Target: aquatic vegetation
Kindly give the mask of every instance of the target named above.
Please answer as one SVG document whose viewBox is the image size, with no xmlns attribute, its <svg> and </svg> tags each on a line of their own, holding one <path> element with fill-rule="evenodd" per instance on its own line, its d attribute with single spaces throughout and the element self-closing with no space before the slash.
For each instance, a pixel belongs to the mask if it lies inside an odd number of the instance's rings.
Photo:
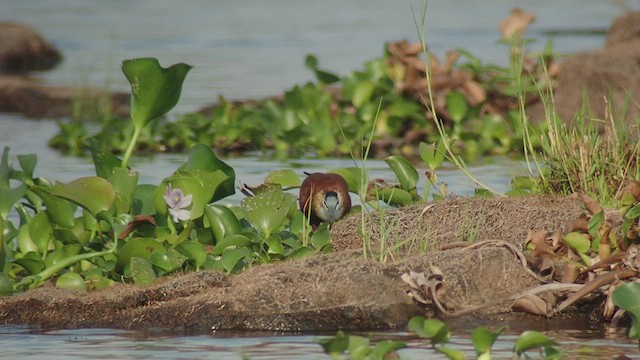
<svg viewBox="0 0 640 360">
<path fill-rule="evenodd" d="M 437 143 L 440 137 L 435 120 L 451 132 L 451 150 L 468 161 L 487 155 L 520 154 L 523 141 L 519 115 L 512 107 L 518 101 L 513 91 L 515 79 L 511 68 L 483 64 L 471 54 L 463 50 L 452 51 L 443 65 L 431 54 L 428 68 L 420 57 L 420 45 L 404 41 L 386 44 L 383 56 L 366 62 L 363 69 L 340 77 L 320 68 L 319 60 L 312 55 L 306 57 L 305 66 L 316 75 L 316 81 L 294 86 L 279 96 L 259 100 L 233 101 L 220 97 L 215 105 L 201 111 L 184 115 L 174 121 L 154 120 L 153 125 L 142 128 L 133 122 L 109 118 L 101 119 L 97 133 L 90 133 L 85 124 L 78 122 L 60 122 L 60 131 L 49 141 L 52 146 L 79 156 L 89 149 L 82 141 L 88 135 L 98 140 L 101 149 L 113 153 L 133 152 L 123 135 L 134 131 L 141 140 L 137 147 L 142 152 L 172 151 L 186 151 L 196 144 L 207 144 L 219 153 L 242 152 L 251 150 L 272 151 L 278 156 L 297 157 L 311 152 L 319 156 L 349 156 L 351 148 L 359 158 L 366 144 L 364 140 L 375 119 L 375 126 L 370 155 L 380 158 L 390 155 L 418 156 L 416 149 L 420 142 Z M 438 83 L 437 89 L 428 88 L 427 72 L 431 72 Z M 433 94 L 436 100 L 433 107 L 425 105 L 423 99 Z M 533 75 L 523 74 L 529 84 Z M 532 100 L 537 95 L 529 88 Z"/>
<path fill-rule="evenodd" d="M 323 339 L 319 341 L 324 351 L 335 359 L 347 358 L 352 359 L 379 359 L 400 358 L 396 350 L 409 349 L 413 346 L 401 341 L 387 340 L 380 340 L 373 346 L 369 338 L 355 335 L 349 335 L 339 331 L 335 336 Z M 431 348 L 444 355 L 447 359 L 458 360 L 467 358 L 464 352 L 447 345 L 451 336 L 451 331 L 445 323 L 437 319 L 426 319 L 422 317 L 414 317 L 408 322 L 407 329 L 419 337 L 430 341 Z M 559 348 L 559 343 L 539 332 L 533 331 L 525 331 L 515 340 L 513 352 L 519 357 L 523 355 L 528 359 L 531 351 L 536 350 L 546 359 L 563 359 L 563 353 Z M 477 359 L 491 359 L 491 350 L 494 344 L 506 327 L 493 331 L 484 327 L 478 327 L 473 330 L 471 337 Z"/>
</svg>

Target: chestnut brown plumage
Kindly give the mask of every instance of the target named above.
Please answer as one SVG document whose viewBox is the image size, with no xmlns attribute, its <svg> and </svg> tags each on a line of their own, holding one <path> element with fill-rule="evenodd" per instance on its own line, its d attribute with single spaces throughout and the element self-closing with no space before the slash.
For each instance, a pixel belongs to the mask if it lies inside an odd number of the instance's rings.
<svg viewBox="0 0 640 360">
<path fill-rule="evenodd" d="M 345 180 L 339 174 L 325 173 L 315 173 L 307 175 L 300 188 L 299 201 L 300 207 L 304 214 L 309 217 L 310 224 L 315 230 L 322 221 L 334 222 L 346 215 L 351 207 L 351 200 L 348 191 L 348 186 Z"/>
</svg>

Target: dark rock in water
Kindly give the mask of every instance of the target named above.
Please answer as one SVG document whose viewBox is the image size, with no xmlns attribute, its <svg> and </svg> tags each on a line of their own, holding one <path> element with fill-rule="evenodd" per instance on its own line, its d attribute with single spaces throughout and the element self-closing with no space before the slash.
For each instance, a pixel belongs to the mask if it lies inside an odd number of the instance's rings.
<svg viewBox="0 0 640 360">
<path fill-rule="evenodd" d="M 33 71 L 47 70 L 53 68 L 61 61 L 62 57 L 59 51 L 53 46 L 47 42 L 33 29 L 25 25 L 14 23 L 0 23 L 0 73 L 15 74 L 21 74 Z"/>
<path fill-rule="evenodd" d="M 589 105 L 591 117 L 604 120 L 608 105 L 612 107 L 614 119 L 620 119 L 622 114 L 626 111 L 624 119 L 629 120 L 633 119 L 640 115 L 640 109 L 633 100 L 640 96 L 640 12 L 633 12 L 625 15 L 615 20 L 608 32 L 605 49 L 578 53 L 569 57 L 562 65 L 554 95 L 555 109 L 560 117 L 566 121 L 570 121 L 585 105 Z M 545 117 L 542 104 L 537 104 L 528 109 L 529 116 L 534 120 L 539 120 Z"/>
<path fill-rule="evenodd" d="M 57 118 L 74 117 L 87 118 L 93 116 L 90 114 L 107 114 L 120 117 L 129 117 L 130 96 L 126 93 L 113 93 L 97 89 L 89 88 L 58 86 L 52 86 L 46 85 L 35 79 L 19 76 L 0 76 L 0 112 L 19 113 L 27 117 L 42 118 Z"/>
</svg>

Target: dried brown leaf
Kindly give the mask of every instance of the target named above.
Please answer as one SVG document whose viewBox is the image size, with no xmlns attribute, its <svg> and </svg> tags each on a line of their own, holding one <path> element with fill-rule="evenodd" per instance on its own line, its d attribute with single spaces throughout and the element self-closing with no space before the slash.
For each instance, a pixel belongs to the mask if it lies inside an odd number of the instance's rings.
<svg viewBox="0 0 640 360">
<path fill-rule="evenodd" d="M 589 196 L 585 194 L 579 194 L 580 199 L 584 204 L 588 212 L 592 215 L 594 215 L 602 211 L 602 207 L 599 202 Z"/>
<path fill-rule="evenodd" d="M 470 80 L 463 83 L 462 87 L 467 97 L 467 99 L 470 105 L 475 106 L 485 101 L 487 97 L 485 89 L 477 82 L 472 80 Z"/>
<path fill-rule="evenodd" d="M 577 265 L 572 263 L 568 263 L 558 269 L 559 281 L 563 283 L 574 283 L 580 274 L 580 270 Z"/>
<path fill-rule="evenodd" d="M 548 312 L 548 306 L 546 302 L 541 298 L 535 295 L 527 294 L 518 299 L 514 301 L 511 307 L 515 311 L 519 311 L 537 315 L 546 316 Z"/>
<path fill-rule="evenodd" d="M 531 243 L 533 246 L 533 251 L 534 255 L 538 256 L 542 256 L 554 253 L 554 248 L 550 246 L 547 242 L 547 238 L 548 232 L 545 230 L 539 230 L 534 232 L 529 229 L 528 234 L 527 243 Z"/>
<path fill-rule="evenodd" d="M 587 233 L 588 231 L 588 224 L 589 220 L 585 214 L 582 214 L 577 218 L 568 222 L 565 227 L 563 231 L 563 234 L 567 234 L 572 232 L 576 232 Z"/>
<path fill-rule="evenodd" d="M 640 201 L 640 181 L 635 180 L 630 178 L 626 178 L 624 183 L 626 183 L 622 192 L 628 192 L 637 200 L 635 201 Z"/>
<path fill-rule="evenodd" d="M 504 39 L 509 39 L 514 36 L 518 38 L 522 38 L 528 27 L 531 23 L 535 21 L 535 15 L 532 13 L 524 11 L 518 8 L 513 8 L 506 19 L 500 22 L 499 29 Z"/>
</svg>

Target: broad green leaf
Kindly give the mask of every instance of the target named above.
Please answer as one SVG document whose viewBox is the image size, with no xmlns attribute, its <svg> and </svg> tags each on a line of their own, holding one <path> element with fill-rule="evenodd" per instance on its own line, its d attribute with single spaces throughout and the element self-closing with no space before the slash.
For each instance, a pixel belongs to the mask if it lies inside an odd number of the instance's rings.
<svg viewBox="0 0 640 360">
<path fill-rule="evenodd" d="M 626 218 L 630 220 L 634 220 L 640 217 L 640 203 L 638 203 L 627 211 L 624 216 Z"/>
<path fill-rule="evenodd" d="M 233 234 L 235 235 L 230 235 L 224 238 L 216 244 L 212 252 L 212 255 L 220 255 L 228 248 L 239 248 L 251 246 L 253 243 L 247 236 L 240 234 Z"/>
<path fill-rule="evenodd" d="M 17 155 L 18 161 L 27 179 L 33 179 L 33 175 L 35 167 L 37 163 L 37 156 L 34 154 L 29 154 L 25 155 Z"/>
<path fill-rule="evenodd" d="M 278 230 L 283 224 L 292 205 L 290 201 L 280 189 L 268 192 L 262 193 L 253 197 L 247 197 L 242 200 L 242 207 L 245 212 L 247 220 L 255 227 L 261 230 L 264 237 L 267 238 L 274 232 Z"/>
<path fill-rule="evenodd" d="M 375 89 L 375 85 L 373 82 L 366 80 L 360 81 L 356 83 L 353 90 L 353 94 L 351 99 L 352 103 L 356 108 L 360 108 L 371 99 L 372 96 Z"/>
<path fill-rule="evenodd" d="M 130 261 L 130 270 L 132 278 L 135 284 L 142 287 L 148 286 L 152 284 L 156 279 L 156 275 L 151 264 L 147 259 L 141 257 L 133 256 Z"/>
<path fill-rule="evenodd" d="M 65 184 L 61 183 L 56 183 L 51 192 L 52 194 L 66 199 L 85 209 L 96 218 L 99 218 L 99 214 L 110 211 L 115 198 L 115 193 L 113 187 L 106 179 L 99 177 L 83 177 Z"/>
<path fill-rule="evenodd" d="M 115 270 L 121 272 L 125 265 L 129 263 L 133 257 L 139 257 L 148 260 L 153 253 L 165 253 L 166 251 L 162 243 L 152 238 L 130 238 L 119 251 Z"/>
<path fill-rule="evenodd" d="M 317 251 L 312 248 L 308 246 L 302 246 L 300 247 L 299 247 L 288 255 L 289 258 L 294 259 L 301 259 L 306 257 L 317 253 Z"/>
<path fill-rule="evenodd" d="M 83 291 L 83 292 L 87 290 L 87 285 L 81 275 L 73 272 L 68 272 L 60 275 L 56 281 L 56 287 L 61 288 L 74 290 L 79 291 Z"/>
<path fill-rule="evenodd" d="M 139 176 L 138 172 L 118 167 L 114 167 L 108 179 L 112 185 L 115 193 L 115 202 L 117 213 L 129 213 L 134 201 L 134 196 Z"/>
<path fill-rule="evenodd" d="M 334 83 L 340 80 L 340 78 L 334 74 L 318 69 L 318 62 L 317 58 L 313 55 L 308 54 L 305 59 L 305 66 L 311 70 L 315 73 L 316 77 L 321 83 L 325 84 L 329 84 Z"/>
<path fill-rule="evenodd" d="M 93 138 L 86 138 L 85 143 L 90 149 L 97 176 L 102 178 L 107 179 L 111 176 L 113 169 L 121 166 L 122 160 L 116 156 L 111 153 L 101 149 L 99 143 Z"/>
<path fill-rule="evenodd" d="M 349 337 L 342 331 L 338 331 L 336 335 L 332 337 L 326 338 L 319 341 L 325 353 L 331 355 L 335 355 L 344 353 L 347 349 L 349 345 Z"/>
<path fill-rule="evenodd" d="M 366 356 L 370 351 L 370 339 L 366 337 L 354 335 L 348 335 L 348 346 L 347 350 L 351 355 L 352 359 L 358 358 L 358 352 L 362 356 Z M 363 359 L 365 357 L 360 357 Z"/>
<path fill-rule="evenodd" d="M 466 98 L 463 94 L 455 91 L 451 91 L 446 95 L 445 100 L 445 106 L 449 115 L 454 122 L 461 122 L 466 116 L 469 110 Z"/>
<path fill-rule="evenodd" d="M 507 327 L 501 327 L 498 331 L 494 332 L 484 327 L 476 327 L 472 332 L 472 340 L 477 357 L 485 357 L 490 358 L 490 352 L 493 345 L 499 336 Z"/>
<path fill-rule="evenodd" d="M 148 184 L 143 184 L 141 185 L 137 185 L 134 193 L 133 204 L 132 209 L 133 215 L 154 215 L 156 211 L 154 203 L 154 198 L 156 190 L 156 186 Z"/>
<path fill-rule="evenodd" d="M 559 344 L 545 335 L 539 332 L 535 331 L 525 331 L 518 337 L 514 346 L 514 351 L 519 355 L 529 350 L 541 347 L 556 346 Z"/>
<path fill-rule="evenodd" d="M 31 239 L 37 247 L 39 253 L 44 254 L 47 250 L 51 241 L 53 240 L 53 231 L 50 223 L 46 213 L 44 212 L 38 212 L 32 219 L 28 226 L 29 228 L 29 235 Z"/>
<path fill-rule="evenodd" d="M 414 332 L 420 337 L 426 338 L 431 340 L 432 344 L 437 344 L 446 343 L 450 337 L 450 332 L 448 326 L 440 320 L 434 319 L 426 319 L 422 317 L 413 317 L 408 324 L 408 330 Z"/>
<path fill-rule="evenodd" d="M 47 209 L 46 212 L 51 222 L 63 228 L 70 228 L 74 226 L 75 220 L 75 205 L 68 200 L 51 194 L 49 188 L 38 187 L 33 187 L 32 191 L 40 197 Z"/>
<path fill-rule="evenodd" d="M 389 354 L 400 349 L 407 347 L 407 343 L 402 341 L 386 340 L 382 340 L 377 343 L 372 352 L 372 356 L 370 356 L 374 359 L 387 359 Z"/>
<path fill-rule="evenodd" d="M 11 278 L 7 275 L 1 272 L 0 273 L 0 297 L 9 295 L 13 294 L 14 290 Z"/>
<path fill-rule="evenodd" d="M 440 347 L 436 347 L 436 350 L 441 353 L 445 355 L 448 359 L 453 360 L 465 360 L 467 359 L 463 352 L 461 350 L 455 349 L 448 347 L 442 346 L 438 346 Z"/>
<path fill-rule="evenodd" d="M 143 128 L 148 122 L 165 114 L 173 108 L 178 102 L 181 92 L 183 82 L 191 66 L 183 63 L 174 64 L 168 68 L 161 67 L 157 59 L 153 58 L 140 58 L 122 61 L 122 70 L 131 86 L 131 117 L 136 128 Z"/>
<path fill-rule="evenodd" d="M 393 187 L 387 187 L 385 188 L 377 188 L 370 190 L 370 196 L 386 203 L 392 206 L 400 207 L 409 205 L 413 203 L 413 196 L 408 192 L 402 189 Z"/>
<path fill-rule="evenodd" d="M 197 269 L 201 268 L 204 264 L 207 256 L 204 246 L 200 243 L 196 241 L 191 240 L 187 240 L 182 242 L 176 246 L 176 250 L 180 252 L 181 254 L 194 261 L 195 265 Z"/>
<path fill-rule="evenodd" d="M 581 233 L 575 232 L 571 232 L 564 236 L 563 241 L 571 248 L 582 254 L 586 254 L 589 250 L 591 246 L 590 241 L 586 235 Z"/>
<path fill-rule="evenodd" d="M 23 183 L 14 188 L 6 187 L 0 187 L 0 216 L 4 219 L 6 219 L 11 209 L 21 198 L 27 194 L 28 189 L 26 185 Z"/>
<path fill-rule="evenodd" d="M 311 237 L 311 243 L 316 250 L 321 250 L 327 246 L 331 246 L 331 239 L 329 230 L 325 226 L 317 231 L 314 232 Z"/>
<path fill-rule="evenodd" d="M 384 160 L 394 172 L 403 190 L 408 191 L 415 189 L 419 179 L 418 173 L 414 166 L 407 160 L 403 157 L 398 155 L 394 155 L 388 157 Z"/>
<path fill-rule="evenodd" d="M 250 254 L 251 254 L 251 250 L 245 247 L 239 248 L 227 248 L 222 252 L 221 259 L 222 264 L 224 269 L 229 273 L 233 272 L 236 267 L 241 260 Z"/>
<path fill-rule="evenodd" d="M 445 157 L 446 150 L 444 140 L 441 138 L 438 142 L 437 147 L 435 143 L 429 144 L 422 142 L 419 145 L 419 154 L 421 158 L 426 164 L 430 171 L 432 172 L 441 166 L 444 161 Z"/>
<path fill-rule="evenodd" d="M 349 168 L 345 168 L 335 169 L 328 172 L 333 173 L 340 175 L 344 178 L 347 183 L 349 191 L 358 194 L 363 194 L 367 187 L 368 182 L 366 170 L 363 175 L 362 169 L 355 167 L 351 167 Z"/>
<path fill-rule="evenodd" d="M 532 191 L 536 188 L 536 184 L 535 180 L 530 177 L 526 176 L 515 176 L 517 177 L 513 177 L 510 184 L 512 189 L 517 190 L 527 190 Z"/>
<path fill-rule="evenodd" d="M 53 266 L 67 258 L 79 254 L 82 249 L 81 245 L 77 244 L 69 244 L 71 245 L 66 245 L 62 247 L 58 247 L 53 251 L 47 254 L 46 258 L 44 260 L 45 266 L 48 268 Z"/>
<path fill-rule="evenodd" d="M 600 226 L 604 221 L 605 220 L 604 216 L 604 212 L 602 209 L 601 211 L 592 216 L 588 223 L 588 233 L 595 239 L 599 237 L 598 234 L 598 230 Z"/>
<path fill-rule="evenodd" d="M 284 248 L 282 244 L 282 241 L 280 237 L 276 235 L 270 235 L 265 241 L 268 247 L 267 252 L 270 254 L 283 255 L 284 253 Z"/>
<path fill-rule="evenodd" d="M 166 273 L 169 273 L 174 271 L 180 269 L 182 265 L 187 258 L 179 252 L 173 248 L 169 248 L 164 252 L 156 252 L 152 253 L 148 260 L 153 265 L 161 269 Z"/>
<path fill-rule="evenodd" d="M 618 287 L 613 291 L 612 298 L 613 303 L 627 312 L 630 316 L 632 320 L 632 325 L 629 334 L 629 338 L 634 339 L 640 339 L 640 283 L 632 283 L 634 282 L 624 284 Z"/>
<path fill-rule="evenodd" d="M 3 149 L 2 157 L 0 163 L 0 192 L 9 188 L 10 184 L 10 177 L 11 169 L 9 165 L 8 159 L 10 148 L 5 146 Z"/>
<path fill-rule="evenodd" d="M 30 275 L 38 274 L 46 267 L 41 257 L 38 253 L 32 251 L 27 253 L 26 253 L 20 258 L 14 260 L 13 262 L 17 264 L 27 270 Z"/>
<path fill-rule="evenodd" d="M 271 171 L 265 178 L 265 183 L 269 183 L 278 184 L 284 187 L 300 187 L 301 183 L 299 176 L 291 169 L 284 169 L 280 170 Z"/>
<path fill-rule="evenodd" d="M 18 231 L 17 237 L 18 243 L 18 249 L 22 254 L 26 254 L 32 252 L 38 253 L 39 249 L 35 242 L 32 240 L 29 229 L 29 224 L 25 224 L 20 227 Z"/>
<path fill-rule="evenodd" d="M 196 144 L 191 148 L 187 162 L 180 166 L 177 171 L 189 173 L 198 176 L 208 172 L 215 172 L 218 170 L 222 171 L 228 177 L 222 179 L 221 183 L 215 185 L 214 189 L 213 197 L 207 200 L 207 202 L 214 202 L 229 196 L 235 194 L 235 170 L 216 156 L 212 149 L 205 145 L 201 144 Z M 209 188 L 214 184 L 210 184 Z"/>
<path fill-rule="evenodd" d="M 232 210 L 225 206 L 221 205 L 206 205 L 204 209 L 205 215 L 210 225 L 210 227 L 216 242 L 218 242 L 230 235 L 240 234 L 242 226 Z"/>
</svg>

